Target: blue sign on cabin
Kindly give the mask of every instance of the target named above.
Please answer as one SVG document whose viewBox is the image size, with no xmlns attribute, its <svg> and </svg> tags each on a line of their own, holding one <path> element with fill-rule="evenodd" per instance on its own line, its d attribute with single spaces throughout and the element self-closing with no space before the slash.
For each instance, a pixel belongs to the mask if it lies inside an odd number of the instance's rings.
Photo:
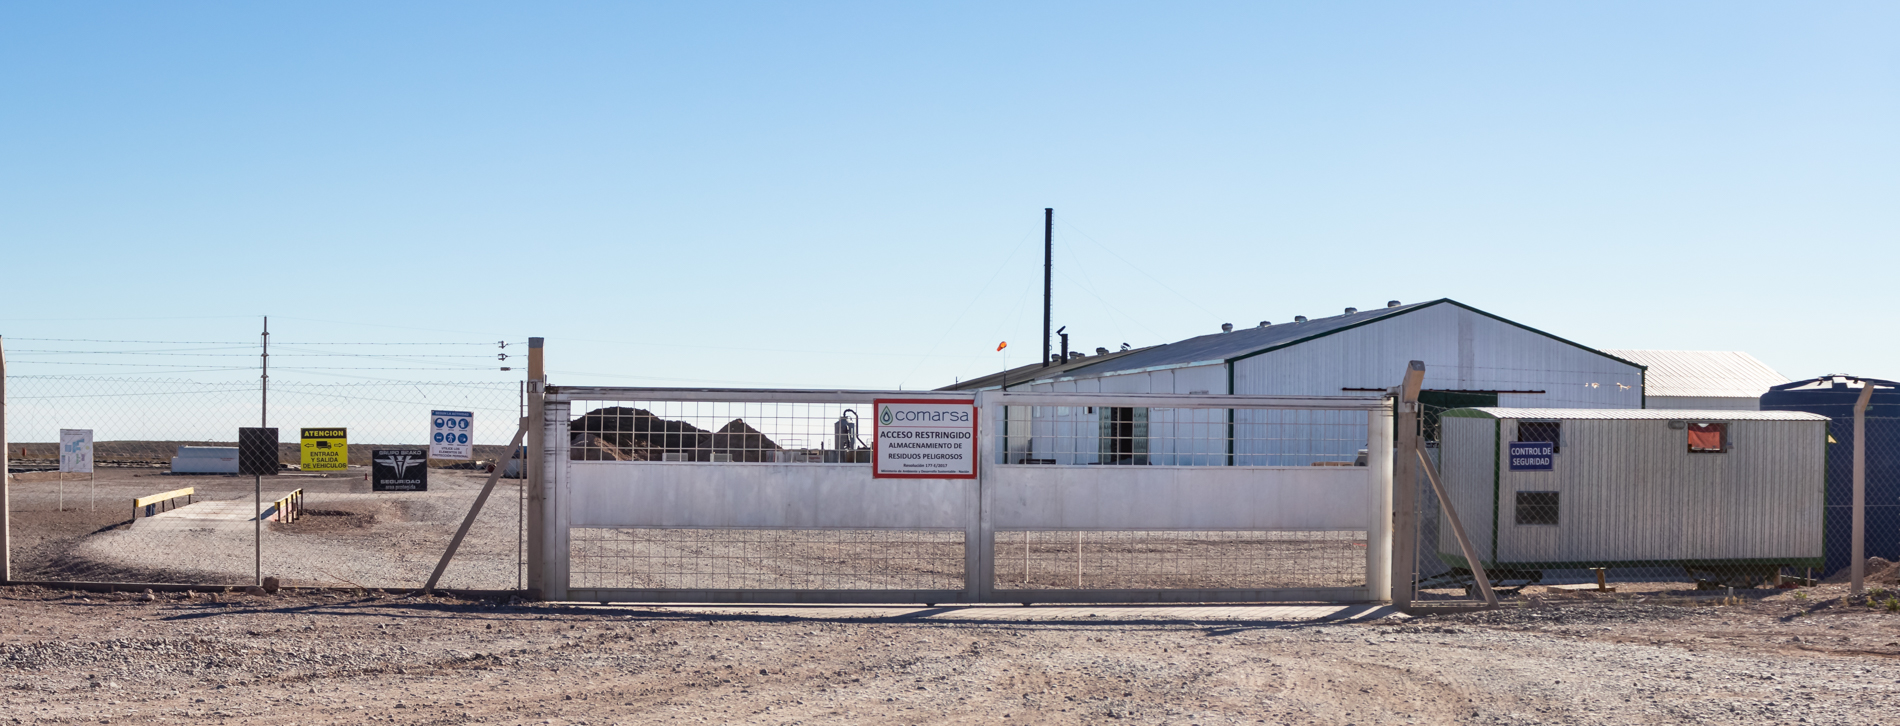
<svg viewBox="0 0 1900 726">
<path fill-rule="evenodd" d="M 1509 442 L 1509 470 L 1514 471 L 1549 471 L 1553 470 L 1554 446 L 1551 442 L 1533 441 L 1529 442 Z"/>
</svg>

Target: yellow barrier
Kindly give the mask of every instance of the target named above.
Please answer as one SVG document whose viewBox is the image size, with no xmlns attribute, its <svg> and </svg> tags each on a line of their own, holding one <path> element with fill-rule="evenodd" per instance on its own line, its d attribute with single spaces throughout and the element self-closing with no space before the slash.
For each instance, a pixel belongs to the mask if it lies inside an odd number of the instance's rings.
<svg viewBox="0 0 1900 726">
<path fill-rule="evenodd" d="M 284 497 L 274 501 L 271 506 L 271 514 L 267 515 L 272 520 L 284 523 L 288 523 L 296 521 L 302 513 L 303 491 L 300 487 Z"/>
<path fill-rule="evenodd" d="M 151 516 L 157 512 L 156 508 L 159 503 L 169 503 L 178 498 L 187 498 L 189 503 L 195 492 L 194 488 L 189 487 L 133 499 L 134 519 L 139 516 L 139 509 L 146 509 L 145 516 Z M 168 510 L 176 507 L 167 507 Z"/>
</svg>

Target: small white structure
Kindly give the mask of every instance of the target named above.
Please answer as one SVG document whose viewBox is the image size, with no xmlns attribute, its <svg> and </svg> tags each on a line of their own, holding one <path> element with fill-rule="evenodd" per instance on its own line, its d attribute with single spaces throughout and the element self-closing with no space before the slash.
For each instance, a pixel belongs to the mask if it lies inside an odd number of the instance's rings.
<svg viewBox="0 0 1900 726">
<path fill-rule="evenodd" d="M 1720 410 L 1760 410 L 1758 399 L 1773 386 L 1790 382 L 1787 378 L 1747 353 L 1736 351 L 1693 351 L 1610 349 L 1603 352 L 1646 366 L 1644 382 L 1644 407 L 1655 409 Z"/>
<path fill-rule="evenodd" d="M 1824 553 L 1823 518 L 1827 417 L 1798 412 L 1489 408 L 1466 408 L 1444 412 L 1439 466 L 1447 492 L 1487 570 L 1523 573 L 1557 569 L 1667 567 L 1723 574 L 1770 575 L 1781 567 L 1820 567 Z M 1524 470 L 1536 457 L 1512 457 L 1511 442 L 1554 442 L 1548 470 Z M 1448 526 L 1438 537 L 1439 558 L 1452 568 L 1468 567 Z"/>
<path fill-rule="evenodd" d="M 239 470 L 238 465 L 238 449 L 234 447 L 210 447 L 182 446 L 175 457 L 171 459 L 171 473 L 176 474 L 237 474 Z"/>
</svg>

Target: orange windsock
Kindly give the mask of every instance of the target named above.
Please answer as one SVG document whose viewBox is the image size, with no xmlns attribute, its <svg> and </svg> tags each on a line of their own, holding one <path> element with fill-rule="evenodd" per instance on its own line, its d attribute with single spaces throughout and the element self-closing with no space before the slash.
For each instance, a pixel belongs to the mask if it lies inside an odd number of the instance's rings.
<svg viewBox="0 0 1900 726">
<path fill-rule="evenodd" d="M 1001 351 L 1008 346 L 1005 340 L 1004 342 L 1000 342 L 996 349 L 997 351 Z"/>
</svg>

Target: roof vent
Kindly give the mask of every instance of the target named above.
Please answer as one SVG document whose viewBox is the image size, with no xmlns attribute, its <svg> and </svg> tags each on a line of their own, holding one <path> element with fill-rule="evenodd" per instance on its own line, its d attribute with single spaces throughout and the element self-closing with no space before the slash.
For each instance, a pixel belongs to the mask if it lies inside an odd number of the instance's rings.
<svg viewBox="0 0 1900 726">
<path fill-rule="evenodd" d="M 1307 322 L 1308 318 L 1302 315 L 1303 316 L 1295 316 L 1294 321 L 1297 323 L 1302 323 Z"/>
<path fill-rule="evenodd" d="M 1103 347 L 1098 347 L 1094 350 L 1096 355 L 1105 355 L 1110 352 L 1107 348 Z"/>
<path fill-rule="evenodd" d="M 1386 308 L 1391 308 L 1398 307 L 1401 303 L 1397 300 L 1389 300 L 1386 304 Z"/>
<path fill-rule="evenodd" d="M 1259 323 L 1258 327 L 1263 328 L 1269 327 L 1271 325 L 1270 321 L 1263 320 Z"/>
<path fill-rule="evenodd" d="M 1221 326 L 1221 331 L 1224 333 L 1230 333 L 1233 329 L 1233 325 L 1230 323 L 1223 323 Z"/>
<path fill-rule="evenodd" d="M 1348 307 L 1344 308 L 1344 315 L 1351 315 L 1357 313 L 1358 309 L 1354 307 Z"/>
</svg>

